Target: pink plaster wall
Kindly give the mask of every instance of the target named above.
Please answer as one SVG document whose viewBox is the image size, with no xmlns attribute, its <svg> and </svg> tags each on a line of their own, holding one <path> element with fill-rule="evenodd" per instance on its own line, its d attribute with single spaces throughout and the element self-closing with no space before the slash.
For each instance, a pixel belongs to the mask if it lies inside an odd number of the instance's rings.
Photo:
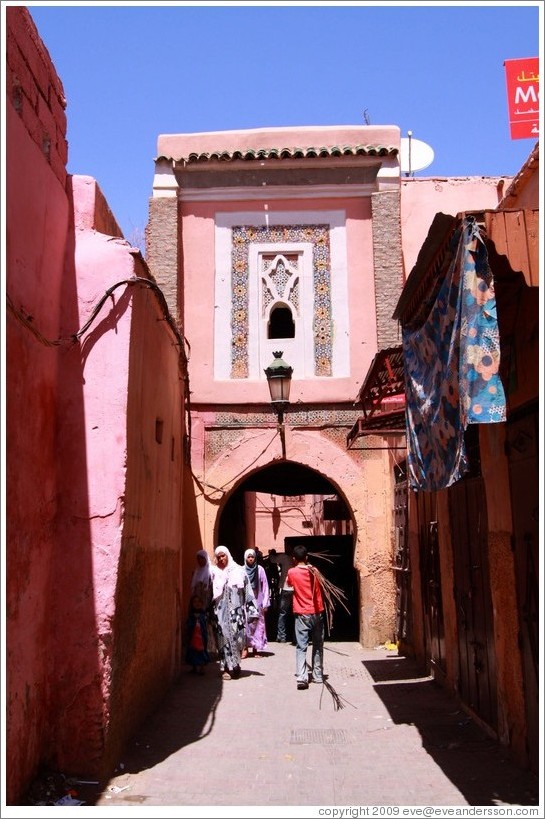
<svg viewBox="0 0 545 819">
<path fill-rule="evenodd" d="M 214 339 L 215 213 L 256 211 L 256 202 L 182 203 L 182 228 L 184 265 L 183 284 L 185 294 L 184 333 L 191 340 L 190 377 L 193 403 L 250 404 L 269 403 L 270 398 L 265 378 L 258 382 L 248 379 L 232 380 L 225 382 L 214 381 Z M 346 210 L 348 294 L 350 329 L 350 359 L 353 367 L 350 377 L 314 380 L 293 378 L 290 397 L 291 402 L 327 402 L 355 400 L 363 378 L 377 350 L 371 214 L 369 200 L 343 199 L 278 200 L 269 203 L 269 213 L 291 211 Z M 195 298 L 198 293 L 199 309 L 195 309 Z M 368 305 L 369 309 L 361 310 L 361 305 Z"/>
<path fill-rule="evenodd" d="M 505 188 L 509 183 L 511 177 L 452 177 L 446 178 L 413 177 L 401 179 L 401 223 L 405 274 L 407 278 L 415 263 L 420 249 L 426 238 L 435 215 L 440 212 L 454 216 L 467 210 L 496 209 Z"/>
<path fill-rule="evenodd" d="M 62 87 L 25 7 L 8 7 L 8 96 L 6 110 L 7 163 L 6 288 L 9 306 L 7 313 L 6 425 L 9 444 L 6 461 L 7 503 L 6 802 L 15 805 L 41 765 L 93 779 L 112 771 L 125 741 L 171 682 L 179 663 L 179 612 L 183 404 L 183 362 L 175 334 L 165 320 L 157 296 L 148 286 L 120 284 L 133 276 L 150 277 L 143 262 L 122 235 L 95 181 L 88 177 L 68 177 L 60 162 L 66 121 L 57 103 Z M 85 324 L 107 290 L 119 282 L 77 344 L 70 338 Z M 163 420 L 163 443 L 156 442 L 156 419 Z M 57 101 L 46 111 L 46 99 Z"/>
<path fill-rule="evenodd" d="M 8 762 L 5 797 L 9 805 L 17 799 L 26 778 L 42 757 L 50 753 L 50 713 L 54 697 L 50 676 L 52 666 L 51 643 L 53 632 L 51 612 L 57 590 L 52 585 L 51 569 L 56 546 L 54 523 L 57 512 L 59 487 L 57 478 L 56 397 L 60 376 L 58 350 L 43 343 L 29 328 L 38 329 L 46 339 L 58 338 L 60 305 L 63 294 L 63 262 L 70 207 L 64 189 L 66 175 L 51 167 L 44 155 L 36 109 L 48 87 L 51 67 L 33 41 L 34 30 L 23 10 L 8 8 L 6 12 L 7 31 L 6 174 L 6 294 L 15 311 L 31 317 L 29 326 L 18 321 L 10 309 L 6 316 L 6 424 L 9 440 L 6 455 L 6 746 Z M 34 80 L 23 57 L 29 51 L 39 77 Z M 9 89 L 13 88 L 20 112 L 16 111 Z M 62 133 L 62 117 L 55 124 Z"/>
<path fill-rule="evenodd" d="M 324 147 L 366 145 L 400 148 L 400 131 L 398 126 L 385 126 L 316 126 L 280 128 L 251 129 L 216 132 L 208 132 L 189 134 L 177 134 L 159 135 L 158 140 L 158 155 L 176 159 L 186 157 L 191 153 L 207 153 L 238 150 L 242 151 L 277 148 Z"/>
<path fill-rule="evenodd" d="M 304 502 L 300 503 L 290 498 L 261 493 L 255 493 L 255 512 L 253 516 L 255 523 L 255 536 L 252 544 L 259 547 L 265 555 L 269 549 L 274 548 L 279 552 L 284 551 L 284 542 L 285 538 L 299 535 L 303 536 L 311 534 L 325 534 L 325 532 L 317 531 L 303 527 L 303 522 L 312 520 L 312 513 L 314 496 L 304 496 Z"/>
</svg>

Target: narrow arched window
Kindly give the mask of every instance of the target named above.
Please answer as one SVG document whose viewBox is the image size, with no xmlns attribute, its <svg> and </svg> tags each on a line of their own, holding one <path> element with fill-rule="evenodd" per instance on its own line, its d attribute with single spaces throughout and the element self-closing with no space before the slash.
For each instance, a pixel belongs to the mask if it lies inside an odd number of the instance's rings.
<svg viewBox="0 0 545 819">
<path fill-rule="evenodd" d="M 295 338 L 295 325 L 291 311 L 288 307 L 282 306 L 277 306 L 271 311 L 268 326 L 268 339 Z"/>
</svg>

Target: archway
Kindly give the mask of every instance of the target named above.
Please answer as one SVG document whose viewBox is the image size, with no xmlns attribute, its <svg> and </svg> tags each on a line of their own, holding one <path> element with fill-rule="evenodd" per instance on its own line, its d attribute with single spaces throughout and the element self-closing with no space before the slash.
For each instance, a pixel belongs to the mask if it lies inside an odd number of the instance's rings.
<svg viewBox="0 0 545 819">
<path fill-rule="evenodd" d="M 217 521 L 217 542 L 228 546 L 236 561 L 242 564 L 245 548 L 258 547 L 266 560 L 270 547 L 290 555 L 296 542 L 302 542 L 307 546 L 311 562 L 342 592 L 344 605 L 336 601 L 332 620 L 327 630 L 326 639 L 338 641 L 347 640 L 359 640 L 360 602 L 358 575 L 354 563 L 354 528 L 352 516 L 343 497 L 330 481 L 315 470 L 296 462 L 282 461 L 265 466 L 242 481 L 230 495 L 222 509 Z M 283 517 L 287 515 L 292 522 L 287 524 Z M 269 639 L 274 639 L 275 634 L 269 634 Z"/>
<path fill-rule="evenodd" d="M 280 458 L 279 434 L 276 429 L 256 427 L 239 431 L 206 466 L 197 485 L 197 508 L 199 516 L 201 542 L 211 551 L 219 543 L 220 527 L 223 536 L 229 515 L 236 523 L 237 519 L 229 508 L 224 518 L 226 507 L 242 486 L 253 487 L 250 481 L 267 480 L 280 475 L 283 485 L 277 491 L 303 493 L 302 478 L 326 481 L 326 493 L 332 489 L 343 500 L 350 515 L 354 545 L 353 560 L 359 586 L 359 641 L 363 646 L 373 647 L 393 638 L 395 624 L 395 583 L 392 568 L 393 538 L 392 513 L 394 499 L 388 452 L 377 450 L 364 455 L 348 452 L 332 434 L 305 427 L 286 425 L 286 458 Z M 246 528 L 244 523 L 244 530 L 235 528 L 237 539 L 245 542 Z M 291 476 L 296 488 L 289 490 L 286 482 Z"/>
</svg>

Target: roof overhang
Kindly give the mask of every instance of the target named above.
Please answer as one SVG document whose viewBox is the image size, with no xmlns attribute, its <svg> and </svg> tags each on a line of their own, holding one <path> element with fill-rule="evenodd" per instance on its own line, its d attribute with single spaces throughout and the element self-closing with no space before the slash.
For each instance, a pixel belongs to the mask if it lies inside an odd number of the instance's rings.
<svg viewBox="0 0 545 819">
<path fill-rule="evenodd" d="M 350 450 L 357 438 L 369 435 L 401 435 L 405 433 L 405 389 L 402 347 L 400 346 L 380 350 L 375 356 L 358 395 L 358 402 L 361 403 L 363 415 L 350 430 L 347 437 L 347 446 Z"/>
<path fill-rule="evenodd" d="M 538 210 L 529 209 L 503 210 L 468 211 L 460 213 L 455 216 L 439 213 L 434 218 L 426 239 L 418 255 L 417 260 L 407 279 L 392 317 L 405 326 L 419 327 L 423 324 L 435 299 L 437 290 L 441 282 L 441 273 L 450 262 L 454 250 L 451 246 L 453 237 L 466 217 L 473 217 L 479 226 L 488 251 L 505 257 L 513 273 L 520 273 L 528 286 L 539 286 Z"/>
</svg>

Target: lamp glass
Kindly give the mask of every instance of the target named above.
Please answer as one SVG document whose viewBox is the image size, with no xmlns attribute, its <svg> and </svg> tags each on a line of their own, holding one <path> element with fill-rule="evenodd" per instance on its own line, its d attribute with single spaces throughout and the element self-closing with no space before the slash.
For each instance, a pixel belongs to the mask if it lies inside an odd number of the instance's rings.
<svg viewBox="0 0 545 819">
<path fill-rule="evenodd" d="M 274 361 L 264 371 L 267 377 L 272 404 L 285 404 L 289 403 L 289 399 L 291 380 L 293 369 L 282 360 L 282 352 L 274 352 Z"/>
<path fill-rule="evenodd" d="M 283 402 L 288 403 L 289 401 L 290 388 L 291 384 L 291 376 L 281 375 L 270 376 L 268 381 L 271 399 L 271 402 Z"/>
</svg>

